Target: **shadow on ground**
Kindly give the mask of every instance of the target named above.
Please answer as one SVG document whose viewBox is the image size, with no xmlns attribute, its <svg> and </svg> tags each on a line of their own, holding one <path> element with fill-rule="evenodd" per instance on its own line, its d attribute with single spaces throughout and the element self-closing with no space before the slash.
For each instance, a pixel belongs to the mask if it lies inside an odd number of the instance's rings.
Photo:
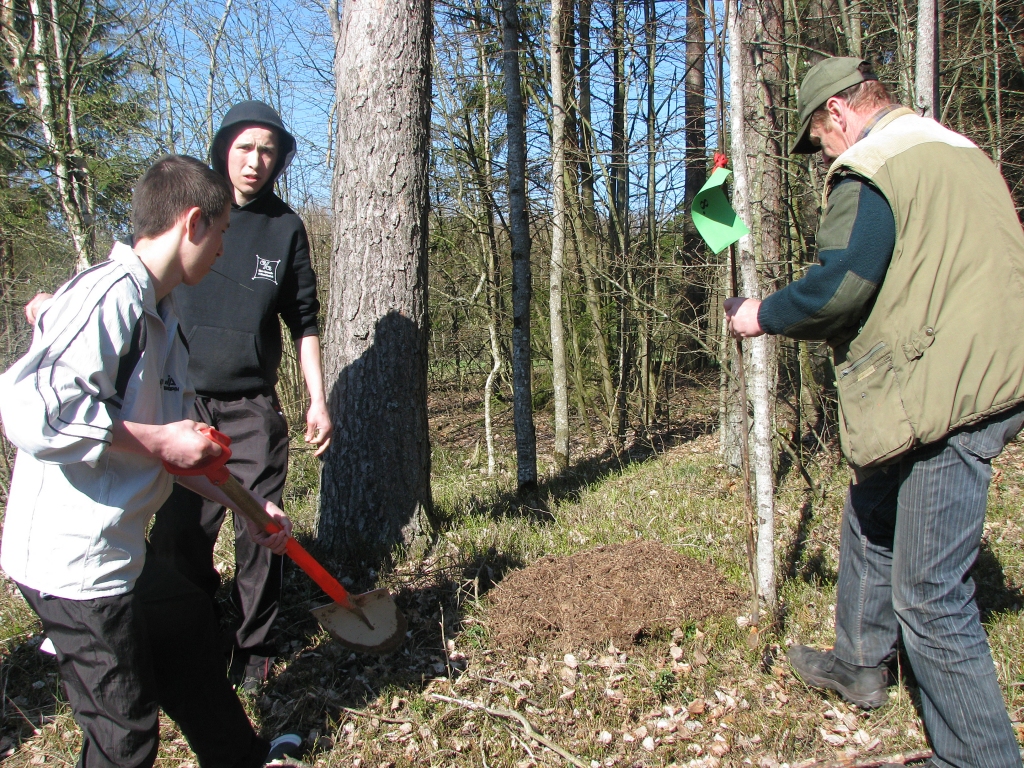
<svg viewBox="0 0 1024 768">
<path fill-rule="evenodd" d="M 807 583 L 830 585 L 836 582 L 837 574 L 834 568 L 829 565 L 823 545 L 819 543 L 808 553 L 809 533 L 814 515 L 814 500 L 808 493 L 808 497 L 801 506 L 800 515 L 794 535 L 784 555 L 782 572 L 786 580 L 800 579 Z"/>
<path fill-rule="evenodd" d="M 550 508 L 554 503 L 578 501 L 582 491 L 591 485 L 612 475 L 621 473 L 630 465 L 644 462 L 676 446 L 684 444 L 711 433 L 717 428 L 717 421 L 709 415 L 695 417 L 668 427 L 652 427 L 644 434 L 637 434 L 623 447 L 608 445 L 599 453 L 572 465 L 553 477 L 542 479 L 536 488 L 503 493 L 493 498 L 479 501 L 473 512 L 499 518 L 514 516 L 532 519 L 539 522 L 551 522 L 553 518 Z"/>
<path fill-rule="evenodd" d="M 278 617 L 278 671 L 254 697 L 254 703 L 261 715 L 263 733 L 270 738 L 285 732 L 300 733 L 314 752 L 331 749 L 336 738 L 346 738 L 346 732 L 337 730 L 336 723 L 353 714 L 357 722 L 366 704 L 395 697 L 414 698 L 435 679 L 457 676 L 465 666 L 460 654 L 451 654 L 449 642 L 458 635 L 461 647 L 482 642 L 485 635 L 466 614 L 467 606 L 480 598 L 512 570 L 524 565 L 491 549 L 447 566 L 418 565 L 416 570 L 388 573 L 379 583 L 389 587 L 408 622 L 407 640 L 399 650 L 381 657 L 352 652 L 323 632 L 308 610 L 328 600 L 295 565 L 286 567 L 284 593 L 293 597 Z M 303 541 L 332 573 L 347 573 L 346 567 L 329 559 L 309 541 Z M 357 593 L 376 586 L 365 577 L 350 588 Z"/>
<path fill-rule="evenodd" d="M 16 751 L 23 742 L 33 738 L 46 723 L 51 722 L 57 710 L 59 686 L 58 666 L 54 656 L 39 652 L 42 635 L 36 635 L 32 639 L 0 652 L 0 761 L 12 751 Z"/>
<path fill-rule="evenodd" d="M 978 556 L 971 573 L 976 585 L 976 599 L 980 608 L 982 621 L 987 623 L 995 614 L 1010 613 L 1019 613 L 1024 605 L 1024 591 L 1020 586 L 1009 584 L 1001 563 L 987 541 L 983 541 Z"/>
</svg>

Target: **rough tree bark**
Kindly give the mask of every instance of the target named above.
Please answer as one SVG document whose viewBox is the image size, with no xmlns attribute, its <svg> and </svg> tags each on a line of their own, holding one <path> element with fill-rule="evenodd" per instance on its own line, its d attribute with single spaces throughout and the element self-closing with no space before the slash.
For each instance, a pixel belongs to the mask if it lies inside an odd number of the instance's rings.
<svg viewBox="0 0 1024 768">
<path fill-rule="evenodd" d="M 536 437 L 532 408 L 530 310 L 532 290 L 530 260 L 531 247 L 527 209 L 525 176 L 526 166 L 525 111 L 520 79 L 520 26 L 516 0 L 502 0 L 504 86 L 507 104 L 507 144 L 510 217 L 509 221 L 512 257 L 513 339 L 512 357 L 514 414 L 517 460 L 517 481 L 520 492 L 533 492 L 537 486 Z"/>
<path fill-rule="evenodd" d="M 569 465 L 569 425 L 565 328 L 563 317 L 563 282 L 567 223 L 566 164 L 566 102 L 563 57 L 567 11 L 571 15 L 571 0 L 552 0 L 550 25 L 552 112 L 552 235 L 549 282 L 549 307 L 554 409 L 554 458 L 556 470 L 564 470 Z"/>
<path fill-rule="evenodd" d="M 703 186 L 706 180 L 707 157 L 706 140 L 705 71 L 707 48 L 705 26 L 705 0 L 688 0 L 686 25 L 685 136 L 686 149 L 685 160 L 685 204 L 688 210 L 695 195 Z"/>
<path fill-rule="evenodd" d="M 334 257 L 327 315 L 326 378 L 335 433 L 323 466 L 317 539 L 338 555 L 369 562 L 386 559 L 394 546 L 420 544 L 431 531 L 430 453 L 427 416 L 427 168 L 431 99 L 430 71 L 431 9 L 429 0 L 392 0 L 386 4 L 367 0 L 346 0 L 343 17 L 337 23 L 336 73 L 338 114 L 337 152 L 334 179 Z"/>
</svg>

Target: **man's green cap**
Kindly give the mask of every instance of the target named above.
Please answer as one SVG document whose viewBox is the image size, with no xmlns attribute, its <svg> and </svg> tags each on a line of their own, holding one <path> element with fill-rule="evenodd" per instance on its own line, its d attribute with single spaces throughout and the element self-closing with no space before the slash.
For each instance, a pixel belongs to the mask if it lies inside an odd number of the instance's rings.
<svg viewBox="0 0 1024 768">
<path fill-rule="evenodd" d="M 850 87 L 866 80 L 877 80 L 876 76 L 872 73 L 868 62 L 856 57 L 837 57 L 826 59 L 813 66 L 807 73 L 798 91 L 798 117 L 800 125 L 796 140 L 791 149 L 791 154 L 812 154 L 820 150 L 810 142 L 809 131 L 811 119 L 814 112 L 826 103 L 829 98 Z"/>
</svg>

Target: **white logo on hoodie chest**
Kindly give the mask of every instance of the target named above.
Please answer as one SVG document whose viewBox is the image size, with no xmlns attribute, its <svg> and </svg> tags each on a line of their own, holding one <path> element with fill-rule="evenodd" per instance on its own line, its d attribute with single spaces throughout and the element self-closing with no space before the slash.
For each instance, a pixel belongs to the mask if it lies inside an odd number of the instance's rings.
<svg viewBox="0 0 1024 768">
<path fill-rule="evenodd" d="M 275 285 L 278 284 L 277 273 L 281 260 L 270 260 L 262 258 L 257 253 L 256 258 L 256 270 L 251 280 L 264 279 L 272 281 Z"/>
</svg>

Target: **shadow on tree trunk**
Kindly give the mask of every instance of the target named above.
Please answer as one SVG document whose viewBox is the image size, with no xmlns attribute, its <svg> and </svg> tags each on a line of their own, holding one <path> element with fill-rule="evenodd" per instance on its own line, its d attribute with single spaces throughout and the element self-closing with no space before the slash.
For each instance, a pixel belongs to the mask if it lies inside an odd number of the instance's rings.
<svg viewBox="0 0 1024 768">
<path fill-rule="evenodd" d="M 394 310 L 375 322 L 371 343 L 362 354 L 343 368 L 330 388 L 329 403 L 335 430 L 321 473 L 321 502 L 316 536 L 318 544 L 341 559 L 374 569 L 390 563 L 397 546 L 414 555 L 425 550 L 436 527 L 430 489 L 430 451 L 427 416 L 426 331 L 413 320 Z"/>
</svg>

